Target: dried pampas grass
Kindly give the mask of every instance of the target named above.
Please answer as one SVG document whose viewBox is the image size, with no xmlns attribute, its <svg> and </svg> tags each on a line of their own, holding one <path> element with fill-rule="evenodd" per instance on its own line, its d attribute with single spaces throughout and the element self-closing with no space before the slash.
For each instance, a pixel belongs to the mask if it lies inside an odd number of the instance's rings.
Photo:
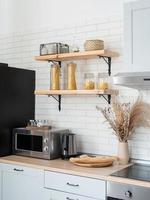
<svg viewBox="0 0 150 200">
<path fill-rule="evenodd" d="M 134 104 L 128 103 L 119 103 L 121 102 L 117 99 L 114 99 L 112 105 L 112 107 L 106 108 L 105 109 L 97 107 L 98 111 L 99 109 L 103 115 L 110 126 L 113 130 L 119 141 L 120 142 L 127 142 L 127 141 L 133 133 L 137 127 L 150 127 L 150 104 L 149 104 L 145 102 L 140 98 L 138 98 Z"/>
</svg>

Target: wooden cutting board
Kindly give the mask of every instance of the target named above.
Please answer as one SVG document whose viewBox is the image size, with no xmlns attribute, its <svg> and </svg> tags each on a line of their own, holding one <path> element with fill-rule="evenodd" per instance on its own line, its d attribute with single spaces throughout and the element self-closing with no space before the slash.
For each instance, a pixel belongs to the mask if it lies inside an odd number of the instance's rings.
<svg viewBox="0 0 150 200">
<path fill-rule="evenodd" d="M 107 167 L 112 165 L 113 163 L 114 162 L 102 163 L 92 164 L 88 164 L 74 163 L 76 162 L 72 163 L 78 166 L 87 167 L 95 168 L 106 167 Z"/>
<path fill-rule="evenodd" d="M 93 157 L 87 156 L 83 156 L 75 158 L 70 158 L 70 162 L 76 165 L 84 167 L 107 167 L 113 165 L 114 161 L 118 160 L 117 159 L 116 157 L 102 156 L 97 156 Z"/>
</svg>

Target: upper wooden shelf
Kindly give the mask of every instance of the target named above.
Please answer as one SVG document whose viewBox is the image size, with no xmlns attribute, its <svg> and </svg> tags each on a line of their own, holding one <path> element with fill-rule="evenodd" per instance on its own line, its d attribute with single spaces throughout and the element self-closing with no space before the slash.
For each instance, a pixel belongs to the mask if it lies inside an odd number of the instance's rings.
<svg viewBox="0 0 150 200">
<path fill-rule="evenodd" d="M 87 59 L 96 58 L 97 56 L 106 57 L 118 57 L 119 55 L 118 53 L 107 50 L 99 50 L 95 51 L 89 51 L 81 52 L 67 53 L 51 55 L 40 56 L 36 56 L 35 59 L 35 60 L 40 61 L 67 61 L 72 60 Z"/>
<path fill-rule="evenodd" d="M 35 95 L 116 95 L 118 94 L 118 90 L 35 90 Z"/>
</svg>

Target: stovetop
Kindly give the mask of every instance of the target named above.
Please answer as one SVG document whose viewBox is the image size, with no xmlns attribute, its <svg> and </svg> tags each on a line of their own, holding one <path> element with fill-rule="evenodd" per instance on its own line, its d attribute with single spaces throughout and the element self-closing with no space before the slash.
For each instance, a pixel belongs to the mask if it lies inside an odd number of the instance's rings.
<svg viewBox="0 0 150 200">
<path fill-rule="evenodd" d="M 150 165 L 143 165 L 139 164 L 135 164 L 133 165 L 128 167 L 124 169 L 119 171 L 112 174 L 110 175 L 113 176 L 125 178 L 133 179 L 137 180 L 146 181 L 150 182 Z"/>
</svg>

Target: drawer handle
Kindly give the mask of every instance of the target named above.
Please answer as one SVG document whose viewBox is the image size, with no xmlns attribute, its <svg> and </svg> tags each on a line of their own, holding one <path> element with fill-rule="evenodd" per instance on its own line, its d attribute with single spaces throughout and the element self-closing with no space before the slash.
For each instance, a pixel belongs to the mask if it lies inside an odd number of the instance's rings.
<svg viewBox="0 0 150 200">
<path fill-rule="evenodd" d="M 66 200 L 76 200 L 68 197 L 67 198 L 66 196 Z M 78 200 L 80 199 L 75 199 Z"/>
<path fill-rule="evenodd" d="M 20 169 L 14 168 L 14 171 L 21 172 L 25 171 L 22 169 Z"/>
<path fill-rule="evenodd" d="M 79 184 L 72 184 L 68 182 L 67 183 L 68 186 L 79 187 Z"/>
</svg>

